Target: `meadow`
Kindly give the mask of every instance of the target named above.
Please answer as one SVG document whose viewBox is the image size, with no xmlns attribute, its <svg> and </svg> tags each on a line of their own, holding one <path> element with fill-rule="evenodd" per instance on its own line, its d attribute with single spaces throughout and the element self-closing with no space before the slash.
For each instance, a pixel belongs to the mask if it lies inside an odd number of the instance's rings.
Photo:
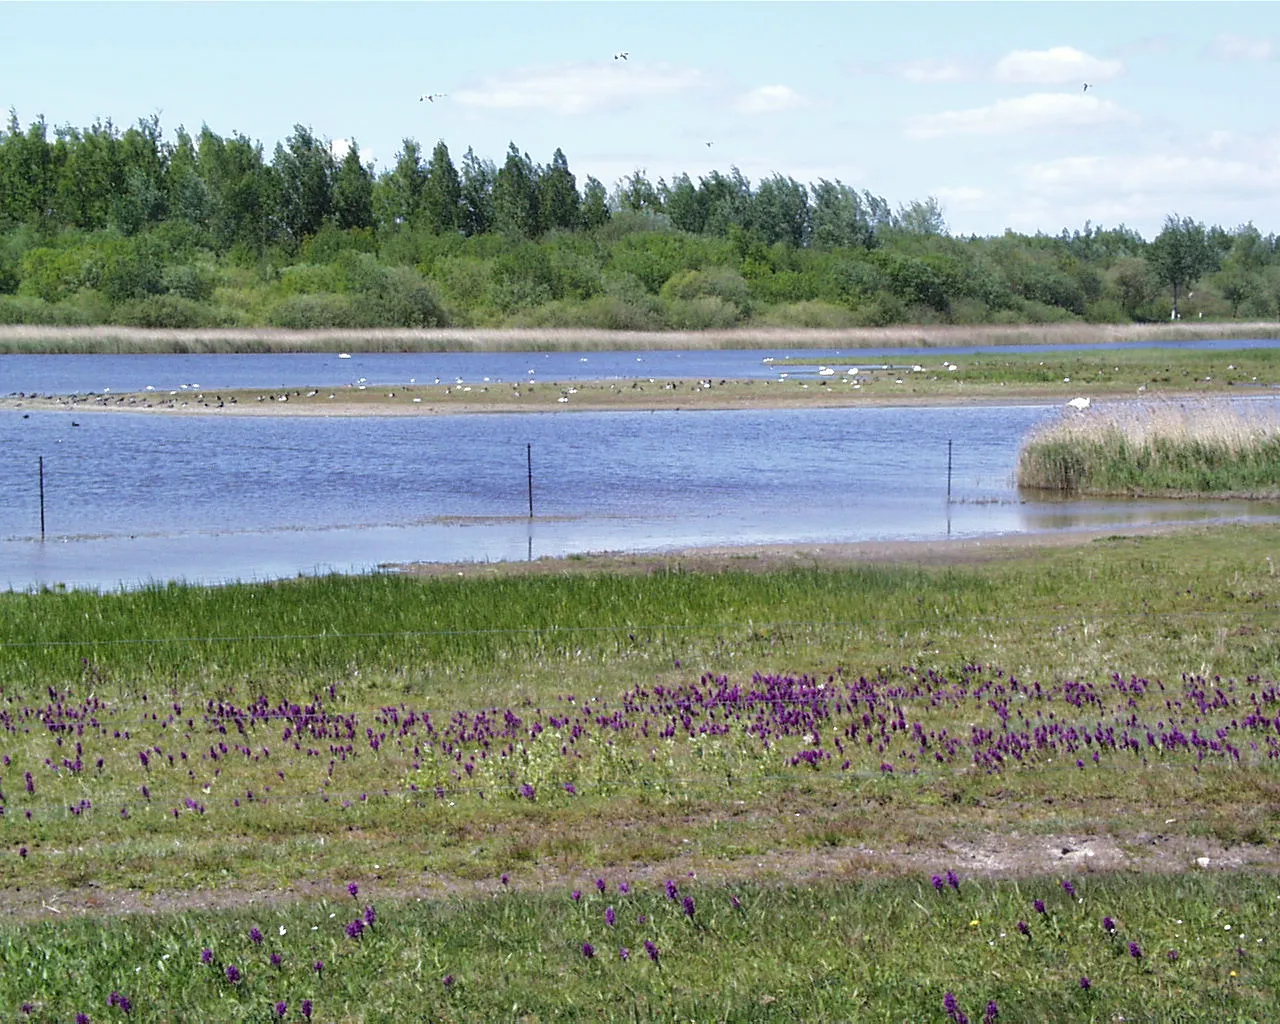
<svg viewBox="0 0 1280 1024">
<path fill-rule="evenodd" d="M 310 579 L 209 589 L 173 585 L 117 594 L 0 594 L 0 787 L 5 841 L 0 859 L 0 1015 L 46 1021 L 96 1020 L 940 1020 L 1265 1020 L 1275 997 L 1280 729 L 1277 527 L 1260 525 L 1101 540 L 1072 549 L 1003 553 L 960 565 L 754 567 L 748 555 L 725 560 L 719 571 L 587 572 Z"/>
<path fill-rule="evenodd" d="M 1092 494 L 1225 494 L 1259 497 L 1280 495 L 1280 422 L 1272 408 L 1259 409 L 1220 401 L 1137 403 L 1065 416 L 1034 431 L 1020 449 L 1017 472 L 1019 486 Z"/>
</svg>

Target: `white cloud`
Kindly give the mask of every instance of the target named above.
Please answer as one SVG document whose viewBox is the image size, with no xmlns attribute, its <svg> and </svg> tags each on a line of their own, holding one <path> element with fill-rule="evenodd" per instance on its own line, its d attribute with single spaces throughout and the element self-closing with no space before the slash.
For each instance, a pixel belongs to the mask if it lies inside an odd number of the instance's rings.
<svg viewBox="0 0 1280 1024">
<path fill-rule="evenodd" d="M 476 86 L 455 91 L 452 97 L 462 105 L 492 109 L 544 110 L 563 115 L 589 114 L 624 109 L 646 99 L 670 97 L 703 85 L 703 75 L 696 70 L 644 65 L 628 62 L 571 64 L 549 69 L 533 69 L 484 80 Z"/>
<path fill-rule="evenodd" d="M 1076 83 L 1092 83 L 1112 79 L 1123 71 L 1122 61 L 1096 58 L 1067 45 L 1038 51 L 1028 50 L 1012 51 L 997 62 L 994 70 L 995 78 L 1001 82 L 1040 84 L 1045 85 Z"/>
<path fill-rule="evenodd" d="M 1251 37 L 1224 33 L 1216 36 L 1208 48 L 1209 53 L 1220 60 L 1234 62 L 1271 60 L 1274 55 L 1274 46 L 1269 38 Z"/>
<path fill-rule="evenodd" d="M 330 151 L 336 161 L 342 161 L 350 150 L 351 145 L 350 140 L 341 138 L 333 140 L 329 143 Z M 359 147 L 358 156 L 361 163 L 366 166 L 372 164 L 375 160 L 373 153 L 365 147 Z"/>
<path fill-rule="evenodd" d="M 971 186 L 941 186 L 932 190 L 938 199 L 950 207 L 970 207 L 985 206 L 991 195 L 987 190 Z"/>
<path fill-rule="evenodd" d="M 739 99 L 736 105 L 737 109 L 746 113 L 776 113 L 811 106 L 811 101 L 786 85 L 769 85 L 757 88 L 747 93 Z"/>
<path fill-rule="evenodd" d="M 975 77 L 972 67 L 957 61 L 932 59 L 919 59 L 901 63 L 894 66 L 894 70 L 901 78 L 915 83 L 932 84 L 966 81 Z"/>
<path fill-rule="evenodd" d="M 1275 157 L 1253 159 L 1163 153 L 1159 154 L 1071 157 L 1034 164 L 1027 169 L 1026 179 L 1033 188 L 1053 193 L 1091 190 L 1134 197 L 1157 198 L 1186 205 L 1188 199 L 1206 196 L 1237 198 L 1273 196 L 1280 163 Z"/>
<path fill-rule="evenodd" d="M 1137 117 L 1113 102 L 1084 94 L 1066 93 L 1036 93 L 1013 99 L 1001 100 L 989 106 L 917 116 L 908 121 L 906 131 L 908 137 L 922 139 L 953 135 L 997 135 L 1034 132 L 1043 133 L 1133 122 Z"/>
</svg>

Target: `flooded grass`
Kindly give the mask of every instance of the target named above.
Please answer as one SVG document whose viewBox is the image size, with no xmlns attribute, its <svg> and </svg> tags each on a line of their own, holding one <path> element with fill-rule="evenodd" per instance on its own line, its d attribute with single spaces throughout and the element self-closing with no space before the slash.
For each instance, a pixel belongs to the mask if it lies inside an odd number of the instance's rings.
<svg viewBox="0 0 1280 1024">
<path fill-rule="evenodd" d="M 1260 410 L 1220 401 L 1213 403 L 1147 403 L 1072 412 L 1034 431 L 1019 453 L 1017 477 L 1020 486 L 1087 494 L 1227 494 L 1252 497 L 1272 497 L 1280 492 L 1280 422 L 1272 409 Z"/>
</svg>

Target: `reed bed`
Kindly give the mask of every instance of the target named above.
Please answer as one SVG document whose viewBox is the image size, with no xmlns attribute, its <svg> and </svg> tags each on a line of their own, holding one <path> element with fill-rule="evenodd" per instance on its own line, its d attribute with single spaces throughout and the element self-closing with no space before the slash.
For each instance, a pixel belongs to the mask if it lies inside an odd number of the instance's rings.
<svg viewBox="0 0 1280 1024">
<path fill-rule="evenodd" d="M 1018 486 L 1085 494 L 1181 495 L 1213 494 L 1249 497 L 1274 497 L 1280 494 L 1280 420 L 1272 409 L 1253 408 L 1249 403 L 1222 401 L 1174 402 L 1134 403 L 1068 412 L 1032 433 L 1020 450 L 1017 469 Z"/>
<path fill-rule="evenodd" d="M 1272 322 L 1180 324 L 920 325 L 841 329 L 752 327 L 699 331 L 637 331 L 590 329 L 531 328 L 333 329 L 297 330 L 278 328 L 203 328 L 181 329 L 139 328 L 107 325 L 58 327 L 0 324 L 0 354 L 232 353 L 361 351 L 380 352 L 507 351 L 804 348 L 900 348 L 969 345 L 1141 342 L 1219 338 L 1280 338 L 1280 326 Z"/>
</svg>

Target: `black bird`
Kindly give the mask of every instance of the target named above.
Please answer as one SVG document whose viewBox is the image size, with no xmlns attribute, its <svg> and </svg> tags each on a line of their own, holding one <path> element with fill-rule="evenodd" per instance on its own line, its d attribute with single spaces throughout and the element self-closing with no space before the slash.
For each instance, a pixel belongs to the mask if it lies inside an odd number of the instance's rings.
<svg viewBox="0 0 1280 1024">
<path fill-rule="evenodd" d="M 1091 86 L 1090 83 L 1084 83 L 1083 86 L 1083 92 L 1087 92 Z"/>
<path fill-rule="evenodd" d="M 621 60 L 625 61 L 629 59 L 629 53 L 626 51 L 621 51 L 614 54 L 613 60 Z"/>
</svg>

